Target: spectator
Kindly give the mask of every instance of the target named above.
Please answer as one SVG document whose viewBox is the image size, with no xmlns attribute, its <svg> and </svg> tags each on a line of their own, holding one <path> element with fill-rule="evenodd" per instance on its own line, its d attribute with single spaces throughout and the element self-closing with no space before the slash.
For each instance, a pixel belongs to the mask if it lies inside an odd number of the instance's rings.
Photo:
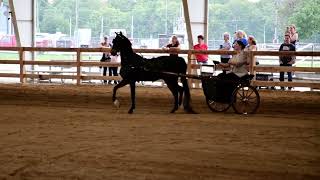
<svg viewBox="0 0 320 180">
<path fill-rule="evenodd" d="M 257 44 L 254 36 L 250 35 L 248 38 L 248 46 L 245 48 L 249 51 L 257 51 L 257 45 L 256 47 Z"/>
<path fill-rule="evenodd" d="M 101 62 L 109 62 L 111 61 L 111 57 L 109 56 L 112 55 L 108 52 L 104 52 L 100 61 Z M 104 48 L 110 48 L 111 46 L 111 45 L 108 41 L 108 36 L 105 36 L 103 42 L 101 43 L 101 47 Z M 103 76 L 107 76 L 106 75 L 108 68 L 109 67 L 103 67 Z M 108 83 L 108 81 L 106 80 L 104 80 L 104 83 Z M 110 68 L 109 70 L 109 75 L 110 73 Z M 111 84 L 110 80 L 109 83 L 110 84 Z M 100 68 L 102 68 L 101 66 Z"/>
<path fill-rule="evenodd" d="M 247 35 L 246 34 L 243 30 L 239 30 L 235 32 L 235 39 L 233 43 L 233 47 L 237 41 L 240 40 L 245 39 L 247 41 Z M 247 44 L 247 42 L 245 43 Z"/>
<path fill-rule="evenodd" d="M 165 46 L 167 47 L 165 48 L 169 48 L 170 52 L 171 50 L 170 56 L 172 56 L 177 57 L 178 55 L 177 53 L 173 53 L 176 51 L 180 49 L 180 44 L 178 39 L 177 36 L 173 35 L 171 38 L 171 42 Z"/>
<path fill-rule="evenodd" d="M 219 65 L 223 67 L 221 68 L 226 68 L 231 67 L 231 72 L 226 74 L 222 73 L 218 75 L 220 78 L 224 79 L 233 80 L 237 80 L 242 77 L 248 74 L 247 67 L 248 62 L 247 61 L 247 56 L 244 50 L 247 45 L 247 42 L 244 38 L 240 40 L 235 41 L 234 50 L 235 50 L 237 54 L 232 57 L 229 61 L 228 63 L 220 63 Z"/>
<path fill-rule="evenodd" d="M 204 37 L 201 35 L 200 35 L 196 38 L 198 38 L 198 44 L 194 45 L 194 50 L 208 50 L 208 46 L 204 43 Z M 197 62 L 197 63 L 202 64 L 207 64 L 208 58 L 208 54 L 195 54 L 195 55 Z"/>
<path fill-rule="evenodd" d="M 290 30 L 290 26 L 287 26 L 286 29 L 285 34 L 291 34 Z"/>
<path fill-rule="evenodd" d="M 257 51 L 257 44 L 254 36 L 250 35 L 249 37 L 248 35 L 248 45 L 245 49 L 245 51 Z M 254 64 L 258 65 L 259 63 L 256 59 L 256 57 L 255 58 L 254 56 L 255 60 L 256 63 Z M 250 66 L 252 65 L 251 61 L 250 63 L 249 61 Z"/>
<path fill-rule="evenodd" d="M 284 39 L 284 43 L 280 45 L 279 51 L 296 51 L 295 45 L 291 43 L 290 34 L 286 34 Z M 291 65 L 295 63 L 295 56 L 280 56 L 279 59 L 280 66 L 293 66 Z M 287 72 L 288 77 L 288 81 L 292 81 L 292 74 L 291 72 Z M 280 72 L 280 81 L 284 81 L 284 72 Z M 283 90 L 286 88 L 282 87 L 280 88 Z M 291 87 L 288 88 L 291 90 Z"/>
<path fill-rule="evenodd" d="M 225 32 L 223 35 L 224 39 L 224 43 L 221 45 L 220 46 L 220 50 L 228 51 L 231 50 L 230 35 L 228 32 Z M 221 62 L 224 63 L 228 63 L 231 57 L 231 55 L 221 55 Z M 223 70 L 223 73 L 226 73 L 226 70 Z"/>
<path fill-rule="evenodd" d="M 290 36 L 291 42 L 293 45 L 297 45 L 296 44 L 298 41 L 298 33 L 296 31 L 296 27 L 294 24 L 290 26 Z"/>
<path fill-rule="evenodd" d="M 118 76 L 118 67 L 109 67 L 109 76 Z M 120 57 L 118 56 L 111 56 L 111 62 L 114 63 L 120 63 Z M 114 84 L 118 84 L 119 82 L 116 80 L 114 80 Z M 109 84 L 111 84 L 111 80 L 110 79 Z"/>
</svg>

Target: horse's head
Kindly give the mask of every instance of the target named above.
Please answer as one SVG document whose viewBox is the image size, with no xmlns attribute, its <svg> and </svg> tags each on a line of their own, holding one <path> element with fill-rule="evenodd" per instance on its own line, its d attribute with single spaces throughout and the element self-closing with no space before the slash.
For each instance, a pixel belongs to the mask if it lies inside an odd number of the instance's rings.
<svg viewBox="0 0 320 180">
<path fill-rule="evenodd" d="M 122 34 L 122 32 L 118 33 L 116 31 L 116 36 L 113 40 L 112 42 L 113 46 L 112 44 L 111 54 L 113 55 L 117 55 L 118 51 L 119 53 L 121 49 L 132 49 L 131 47 L 132 45 L 129 39 Z"/>
</svg>

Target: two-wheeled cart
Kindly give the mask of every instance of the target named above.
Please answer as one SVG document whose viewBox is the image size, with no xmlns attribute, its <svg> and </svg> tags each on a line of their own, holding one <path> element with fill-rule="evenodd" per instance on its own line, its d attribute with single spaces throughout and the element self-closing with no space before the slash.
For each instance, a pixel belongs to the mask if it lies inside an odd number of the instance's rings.
<svg viewBox="0 0 320 180">
<path fill-rule="evenodd" d="M 224 112 L 228 110 L 232 106 L 235 112 L 239 114 L 254 114 L 258 110 L 260 103 L 260 97 L 258 92 L 256 88 L 250 85 L 254 75 L 247 75 L 241 78 L 237 81 L 226 80 L 212 74 L 205 73 L 201 73 L 201 75 L 192 75 L 186 74 L 188 75 L 174 74 L 180 76 L 184 76 L 188 78 L 197 79 L 201 80 L 203 91 L 206 98 L 206 102 L 211 111 L 216 112 Z M 201 65 L 200 69 L 203 67 L 212 67 L 213 71 L 216 72 L 216 66 L 217 62 L 213 65 Z M 173 74 L 175 73 L 165 72 L 167 74 Z"/>
</svg>

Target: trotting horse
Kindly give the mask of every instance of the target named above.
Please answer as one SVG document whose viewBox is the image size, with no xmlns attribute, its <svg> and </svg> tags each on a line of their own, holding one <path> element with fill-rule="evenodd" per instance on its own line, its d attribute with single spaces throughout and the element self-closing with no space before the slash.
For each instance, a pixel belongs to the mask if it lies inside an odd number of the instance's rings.
<svg viewBox="0 0 320 180">
<path fill-rule="evenodd" d="M 111 55 L 117 55 L 120 51 L 121 59 L 121 65 L 120 74 L 122 78 L 122 81 L 114 87 L 113 92 L 112 100 L 114 104 L 118 106 L 119 102 L 116 97 L 117 88 L 118 89 L 130 83 L 131 95 L 131 106 L 128 113 L 133 113 L 135 106 L 135 83 L 138 81 L 155 81 L 161 79 L 163 79 L 172 93 L 174 97 L 174 106 L 170 113 L 174 113 L 179 107 L 182 103 L 183 98 L 183 102 L 184 110 L 189 113 L 194 113 L 190 105 L 190 92 L 187 81 L 185 76 L 180 77 L 183 87 L 178 84 L 179 74 L 186 75 L 187 65 L 184 59 L 180 57 L 161 56 L 156 58 L 148 59 L 142 57 L 133 52 L 132 45 L 128 38 L 126 37 L 121 33 L 116 33 L 116 36 L 113 41 L 113 45 L 111 51 Z M 167 74 L 162 72 L 170 72 Z M 168 74 L 173 73 L 178 75 Z"/>
</svg>

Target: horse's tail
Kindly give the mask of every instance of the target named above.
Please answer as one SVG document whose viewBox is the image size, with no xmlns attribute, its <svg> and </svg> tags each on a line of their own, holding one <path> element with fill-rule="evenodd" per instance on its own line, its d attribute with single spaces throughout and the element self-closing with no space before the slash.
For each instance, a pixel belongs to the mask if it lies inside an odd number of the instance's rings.
<svg viewBox="0 0 320 180">
<path fill-rule="evenodd" d="M 191 99 L 190 90 L 188 85 L 188 81 L 187 81 L 186 77 L 182 76 L 181 79 L 181 81 L 183 85 L 184 96 L 183 101 L 184 110 L 189 113 L 195 113 L 192 108 L 190 104 L 191 103 Z"/>
</svg>

